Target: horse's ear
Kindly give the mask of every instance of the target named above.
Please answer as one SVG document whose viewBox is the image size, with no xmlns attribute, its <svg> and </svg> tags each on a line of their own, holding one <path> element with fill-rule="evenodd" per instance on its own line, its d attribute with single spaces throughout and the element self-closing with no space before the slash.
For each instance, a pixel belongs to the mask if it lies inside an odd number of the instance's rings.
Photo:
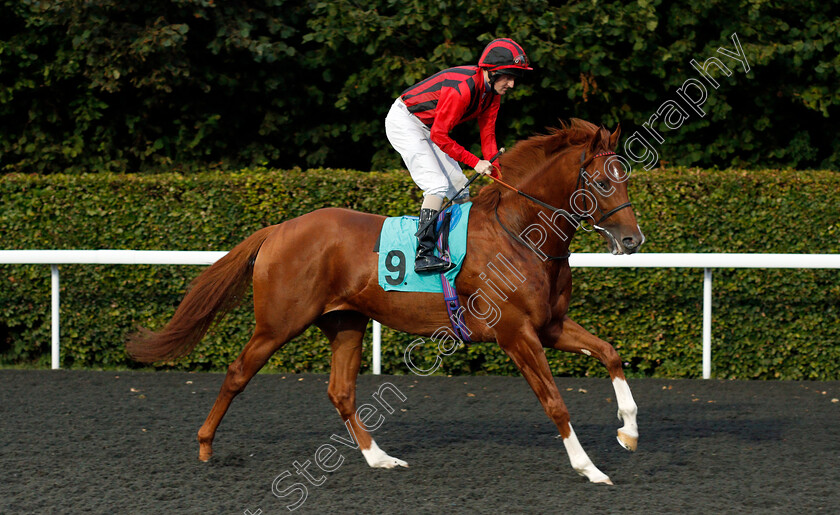
<svg viewBox="0 0 840 515">
<path fill-rule="evenodd" d="M 620 126 L 620 122 L 614 131 L 611 135 L 609 141 L 609 148 L 614 151 L 616 150 L 621 131 Z"/>
<path fill-rule="evenodd" d="M 600 127 L 600 128 L 596 130 L 594 135 L 590 143 L 589 148 L 590 152 L 594 153 L 599 149 L 602 143 L 602 138 L 601 129 L 604 127 Z"/>
</svg>

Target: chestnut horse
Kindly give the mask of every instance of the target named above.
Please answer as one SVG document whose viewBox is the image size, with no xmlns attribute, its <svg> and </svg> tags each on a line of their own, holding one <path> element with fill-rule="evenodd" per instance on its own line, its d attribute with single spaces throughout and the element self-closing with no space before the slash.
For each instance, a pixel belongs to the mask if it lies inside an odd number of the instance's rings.
<svg viewBox="0 0 840 515">
<path fill-rule="evenodd" d="M 499 159 L 508 189 L 495 182 L 483 188 L 474 201 L 468 224 L 468 250 L 455 284 L 462 303 L 481 305 L 473 296 L 483 286 L 488 290 L 485 266 L 500 254 L 528 281 L 506 292 L 497 317 L 488 322 L 485 307 L 464 313 L 464 323 L 474 341 L 496 341 L 522 372 L 563 439 L 573 469 L 593 482 L 611 484 L 610 479 L 593 464 L 581 446 L 570 423 L 569 413 L 554 381 L 543 347 L 594 356 L 606 366 L 616 393 L 619 419 L 625 423 L 618 431 L 619 444 L 634 451 L 637 443 L 636 407 L 615 349 L 565 316 L 573 289 L 567 249 L 579 221 L 586 220 L 603 236 L 613 254 L 629 254 L 638 250 L 644 239 L 628 199 L 625 171 L 613 156 L 621 129 L 612 132 L 575 118 L 570 125 L 520 142 Z M 210 460 L 215 432 L 233 399 L 278 349 L 315 323 L 330 340 L 332 355 L 328 396 L 354 435 L 369 466 L 388 468 L 408 465 L 380 449 L 356 414 L 355 393 L 365 329 L 371 318 L 397 330 L 427 337 L 451 323 L 439 293 L 385 292 L 378 282 L 375 244 L 386 217 L 327 207 L 256 232 L 197 277 L 172 318 L 160 333 L 143 332 L 127 342 L 128 353 L 137 361 L 150 362 L 173 359 L 189 353 L 207 331 L 215 316 L 232 306 L 252 280 L 256 328 L 249 342 L 229 368 L 220 392 L 198 435 L 200 460 Z"/>
</svg>

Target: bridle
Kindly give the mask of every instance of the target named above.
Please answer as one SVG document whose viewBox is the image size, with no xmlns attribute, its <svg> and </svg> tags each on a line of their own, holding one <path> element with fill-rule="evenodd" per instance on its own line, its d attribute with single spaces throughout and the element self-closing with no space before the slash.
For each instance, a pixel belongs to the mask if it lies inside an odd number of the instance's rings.
<svg viewBox="0 0 840 515">
<path fill-rule="evenodd" d="M 606 213 L 596 204 L 597 211 L 602 215 L 600 219 L 592 225 L 594 229 L 605 231 L 600 225 L 602 222 L 617 212 L 628 207 L 632 207 L 632 203 L 628 201 L 614 208 Z M 581 166 L 576 187 L 576 190 L 583 189 L 591 193 L 589 189 L 590 185 L 583 178 L 585 171 L 585 167 L 584 165 L 586 152 L 585 149 L 581 155 Z M 611 155 L 616 155 L 616 153 L 612 151 L 604 151 L 591 157 L 590 162 L 596 158 Z M 584 196 L 584 212 L 588 212 L 586 200 L 586 196 Z M 583 182 L 583 188 L 580 187 Z"/>
<path fill-rule="evenodd" d="M 595 219 L 592 215 L 582 216 L 576 213 L 570 213 L 562 208 L 558 208 L 540 200 L 508 184 L 497 178 L 490 176 L 493 180 L 542 207 L 551 210 L 554 215 L 559 214 L 574 221 L 576 225 L 590 231 L 581 223 L 587 218 Z M 595 195 L 590 190 L 590 183 L 584 179 L 586 165 L 596 158 L 616 154 L 612 151 L 604 151 L 586 159 L 586 149 L 581 154 L 579 174 L 576 185 L 576 191 L 583 190 L 590 194 Z M 592 223 L 592 228 L 610 234 L 600 224 L 614 214 L 623 209 L 632 206 L 632 202 L 626 202 L 605 213 L 596 203 L 596 207 L 601 216 L 596 222 Z M 497 222 L 512 239 L 526 246 L 531 247 L 527 242 L 507 228 L 502 222 L 498 214 L 498 202 L 494 211 Z M 570 251 L 559 257 L 544 254 L 549 260 L 561 260 L 568 259 Z M 584 194 L 584 212 L 588 212 L 586 196 Z"/>
</svg>

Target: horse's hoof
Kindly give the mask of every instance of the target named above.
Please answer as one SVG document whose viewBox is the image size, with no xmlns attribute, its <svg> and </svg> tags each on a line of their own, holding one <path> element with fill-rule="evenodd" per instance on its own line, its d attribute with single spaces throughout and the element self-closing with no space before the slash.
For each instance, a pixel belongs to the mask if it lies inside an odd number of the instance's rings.
<svg viewBox="0 0 840 515">
<path fill-rule="evenodd" d="M 199 456 L 199 460 L 203 462 L 206 462 L 210 460 L 212 456 L 212 449 L 208 447 L 201 446 L 200 449 Z"/>
<path fill-rule="evenodd" d="M 580 471 L 578 474 L 588 479 L 591 483 L 598 484 L 614 485 L 607 475 L 599 470 L 595 469 L 591 477 L 587 476 L 584 472 Z"/>
<path fill-rule="evenodd" d="M 390 469 L 398 467 L 408 467 L 408 464 L 404 461 L 390 456 L 379 448 L 375 441 L 372 440 L 370 448 L 362 450 L 362 453 L 369 466 L 373 468 L 383 468 Z"/>
<path fill-rule="evenodd" d="M 613 485 L 612 481 L 610 480 L 608 476 L 592 465 L 593 466 L 581 469 L 576 469 L 576 472 L 581 476 L 587 479 L 590 483 Z"/>
<path fill-rule="evenodd" d="M 409 467 L 408 463 L 402 460 L 395 458 L 386 455 L 386 457 L 375 462 L 370 464 L 371 467 L 376 468 L 381 468 L 390 469 L 398 467 L 403 467 L 407 468 Z"/>
<path fill-rule="evenodd" d="M 617 439 L 620 445 L 629 451 L 636 451 L 637 447 L 638 437 L 636 436 L 631 436 L 623 432 L 620 428 L 617 432 Z"/>
</svg>

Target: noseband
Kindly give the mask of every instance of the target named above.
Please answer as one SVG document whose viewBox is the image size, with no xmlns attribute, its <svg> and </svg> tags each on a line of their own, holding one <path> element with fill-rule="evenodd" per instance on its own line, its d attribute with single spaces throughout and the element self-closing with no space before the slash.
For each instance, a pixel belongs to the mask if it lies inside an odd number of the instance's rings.
<svg viewBox="0 0 840 515">
<path fill-rule="evenodd" d="M 499 180 L 494 178 L 494 180 L 514 191 L 518 194 L 543 207 L 550 210 L 555 214 L 559 213 L 568 219 L 574 220 L 578 226 L 583 227 L 582 221 L 586 218 L 576 213 L 570 213 L 564 209 L 555 207 L 521 191 Z M 593 223 L 592 228 L 606 232 L 608 231 L 599 225 L 605 220 L 617 212 L 625 208 L 633 206 L 631 202 L 626 202 L 605 213 L 600 208 L 596 202 L 596 207 L 601 215 L 597 222 Z M 586 158 L 586 151 L 584 150 L 581 155 L 579 173 L 576 185 L 576 191 L 582 189 L 593 195 L 589 188 L 589 182 L 584 179 Z M 497 221 L 506 233 L 516 241 L 526 246 L 530 247 L 532 246 L 508 229 L 501 221 L 498 214 L 498 203 L 495 208 L 495 216 Z M 615 155 L 615 152 L 609 151 L 605 151 L 591 157 L 589 161 L 599 157 Z M 546 255 L 549 260 L 561 260 L 568 259 L 570 252 L 562 256 L 554 256 Z M 584 194 L 584 212 L 588 211 L 586 197 Z"/>
</svg>

